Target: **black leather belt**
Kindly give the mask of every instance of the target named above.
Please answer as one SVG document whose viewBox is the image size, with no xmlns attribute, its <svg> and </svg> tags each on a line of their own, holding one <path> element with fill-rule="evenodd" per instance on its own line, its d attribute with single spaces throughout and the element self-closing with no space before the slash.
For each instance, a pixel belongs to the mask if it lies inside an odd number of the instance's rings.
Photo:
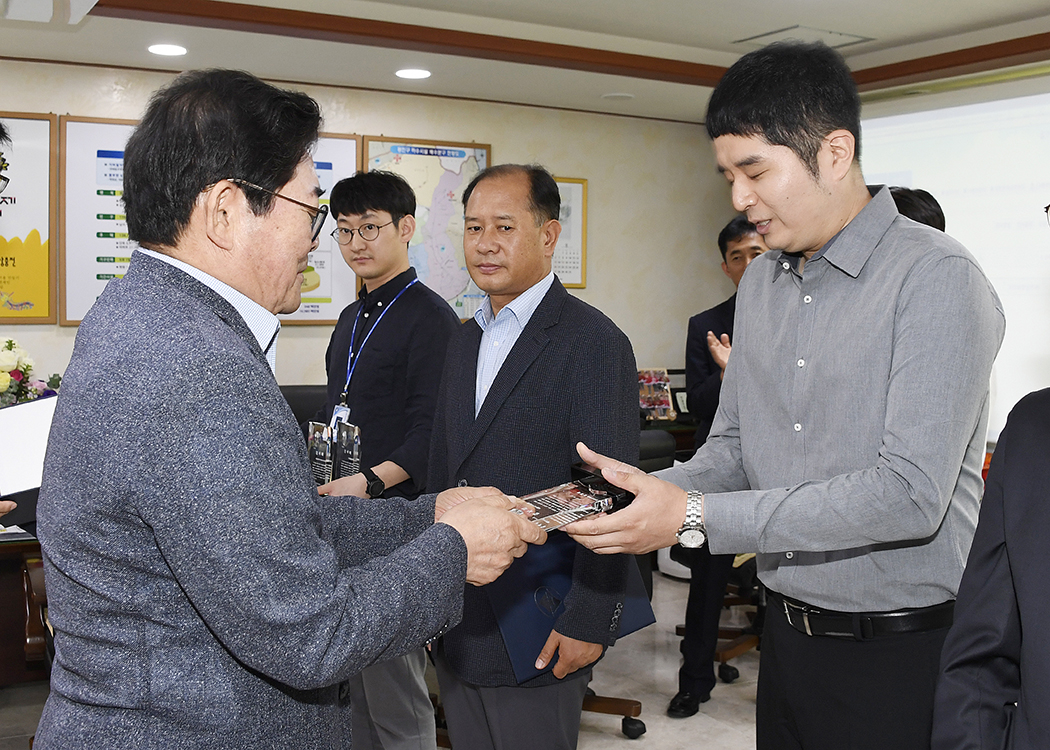
<svg viewBox="0 0 1050 750">
<path fill-rule="evenodd" d="M 823 636 L 867 640 L 880 637 L 929 631 L 950 627 L 953 620 L 954 600 L 923 608 L 874 613 L 852 613 L 821 609 L 797 600 L 786 597 L 774 591 L 767 591 L 774 605 L 783 611 L 788 622 L 795 630 L 810 636 Z"/>
</svg>

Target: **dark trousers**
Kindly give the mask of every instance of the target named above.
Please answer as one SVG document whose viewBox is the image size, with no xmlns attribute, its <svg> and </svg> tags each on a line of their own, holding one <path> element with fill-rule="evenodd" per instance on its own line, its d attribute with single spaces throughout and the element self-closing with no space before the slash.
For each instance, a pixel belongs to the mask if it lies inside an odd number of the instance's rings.
<svg viewBox="0 0 1050 750">
<path fill-rule="evenodd" d="M 679 673 L 679 690 L 700 695 L 708 695 L 715 685 L 714 657 L 718 639 L 719 621 L 723 608 L 727 584 L 735 557 L 734 555 L 712 555 L 705 546 L 695 550 L 682 550 L 682 558 L 691 570 L 691 576 L 685 618 L 685 634 L 679 648 L 684 658 Z"/>
<path fill-rule="evenodd" d="M 948 628 L 861 641 L 842 638 L 804 635 L 789 626 L 779 599 L 770 599 L 762 640 L 757 705 L 757 750 L 926 750 L 930 747 L 934 689 L 939 669 L 939 656 Z"/>
<path fill-rule="evenodd" d="M 475 686 L 461 680 L 453 673 L 439 647 L 433 655 L 451 745 L 458 750 L 574 750 L 577 746 L 583 701 L 591 671 L 589 667 L 574 673 L 557 683 L 539 687 L 502 686 L 498 687 Z"/>
</svg>

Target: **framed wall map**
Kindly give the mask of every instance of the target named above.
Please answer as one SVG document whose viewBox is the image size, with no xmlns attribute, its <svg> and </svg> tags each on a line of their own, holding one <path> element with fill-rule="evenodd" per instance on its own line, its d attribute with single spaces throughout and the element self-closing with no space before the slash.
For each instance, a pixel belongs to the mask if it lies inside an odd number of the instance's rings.
<svg viewBox="0 0 1050 750">
<path fill-rule="evenodd" d="M 365 136 L 364 141 L 365 171 L 385 170 L 399 174 L 412 186 L 417 198 L 416 233 L 409 244 L 409 259 L 420 280 L 448 301 L 461 319 L 472 317 L 485 295 L 472 281 L 467 271 L 463 253 L 463 210 L 461 201 L 463 190 L 477 173 L 491 164 L 491 146 L 486 144 L 403 139 Z"/>
<path fill-rule="evenodd" d="M 0 111 L 0 118 L 7 128 L 12 141 L 10 145 L 0 145 L 0 183 L 5 186 L 0 195 L 0 324 L 53 324 L 57 321 L 58 308 L 56 290 L 56 255 L 58 204 L 58 123 L 57 116 Z"/>
</svg>

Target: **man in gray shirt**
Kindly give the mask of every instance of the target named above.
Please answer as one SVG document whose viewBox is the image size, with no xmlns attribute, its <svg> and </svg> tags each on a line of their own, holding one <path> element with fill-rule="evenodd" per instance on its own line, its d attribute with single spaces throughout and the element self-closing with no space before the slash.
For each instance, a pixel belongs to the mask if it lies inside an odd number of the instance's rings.
<svg viewBox="0 0 1050 750">
<path fill-rule="evenodd" d="M 977 518 L 988 411 L 988 379 L 1006 324 L 998 297 L 971 255 L 950 237 L 900 216 L 887 189 L 866 187 L 859 164 L 859 97 L 843 58 L 823 45 L 780 44 L 746 55 L 727 72 L 712 96 L 706 119 L 720 172 L 730 181 L 733 204 L 755 224 L 773 250 L 755 260 L 739 287 L 733 348 L 710 438 L 691 461 L 654 479 L 581 449 L 581 457 L 606 467 L 606 477 L 638 494 L 634 504 L 622 512 L 568 527 L 579 542 L 604 553 L 643 552 L 675 542 L 698 546 L 708 534 L 712 554 L 758 550 L 760 577 L 770 594 L 758 690 L 758 748 L 928 748 L 938 658 Z"/>
</svg>

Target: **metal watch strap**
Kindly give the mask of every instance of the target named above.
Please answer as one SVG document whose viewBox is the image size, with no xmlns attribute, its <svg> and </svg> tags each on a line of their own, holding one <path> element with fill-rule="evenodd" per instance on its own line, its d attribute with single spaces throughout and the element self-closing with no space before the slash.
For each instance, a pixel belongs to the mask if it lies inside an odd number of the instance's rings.
<svg viewBox="0 0 1050 750">
<path fill-rule="evenodd" d="M 700 546 L 706 541 L 706 529 L 703 522 L 703 504 L 704 496 L 701 491 L 687 491 L 686 513 L 684 522 L 676 535 L 681 546 L 696 548 Z M 695 543 L 698 537 L 700 543 Z"/>
</svg>

